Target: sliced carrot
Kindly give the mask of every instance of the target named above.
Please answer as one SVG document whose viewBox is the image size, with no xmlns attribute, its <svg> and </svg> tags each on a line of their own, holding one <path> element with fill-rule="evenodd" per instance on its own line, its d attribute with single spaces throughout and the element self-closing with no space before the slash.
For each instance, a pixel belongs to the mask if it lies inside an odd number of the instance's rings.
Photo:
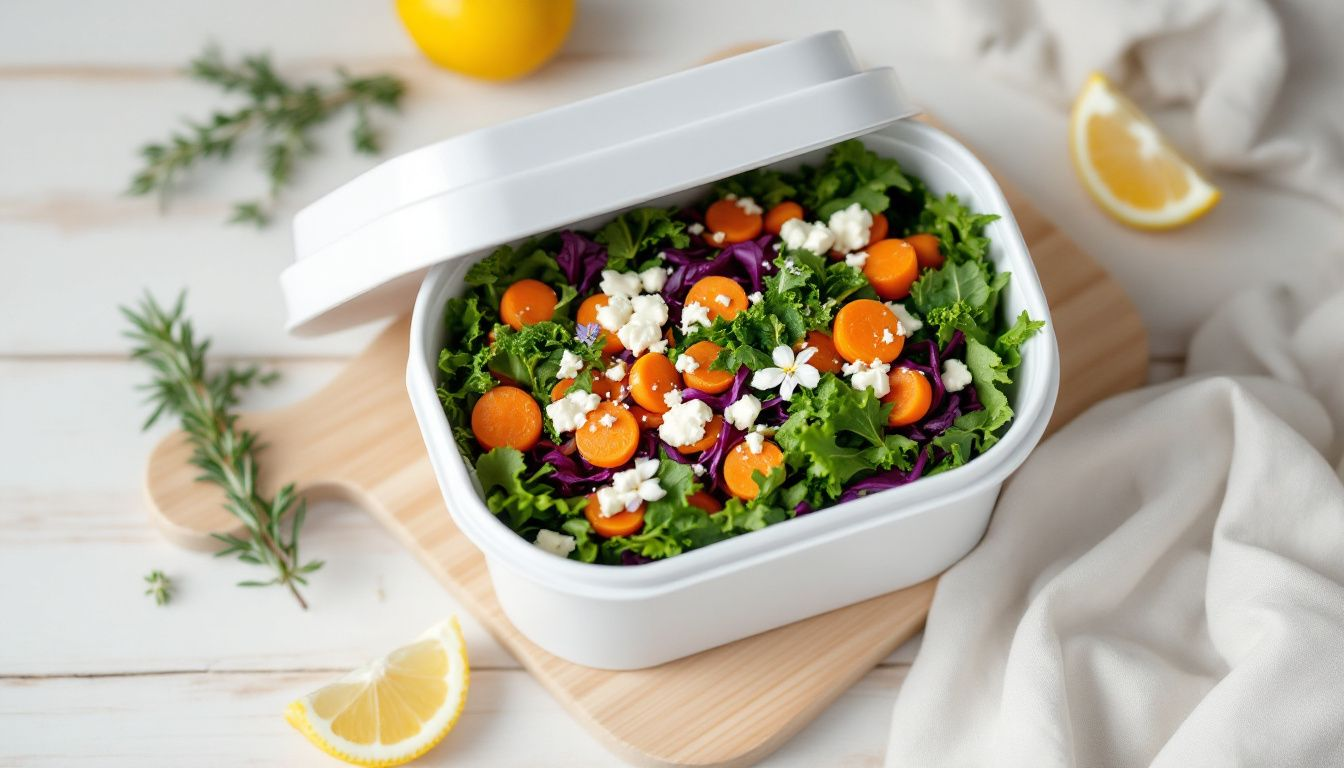
<svg viewBox="0 0 1344 768">
<path fill-rule="evenodd" d="M 941 267 L 944 261 L 939 238 L 934 235 L 921 233 L 912 235 L 904 238 L 914 249 L 919 267 L 936 269 Z"/>
<path fill-rule="evenodd" d="M 899 355 L 904 345 L 904 338 L 898 333 L 899 322 L 894 313 L 884 303 L 869 299 L 858 299 L 843 306 L 836 315 L 833 327 L 832 338 L 837 352 L 847 361 L 870 363 L 875 359 L 888 364 Z"/>
<path fill-rule="evenodd" d="M 912 245 L 905 240 L 892 238 L 879 241 L 866 248 L 868 255 L 862 270 L 879 296 L 886 300 L 895 300 L 904 298 L 909 294 L 911 286 L 918 277 L 919 267 L 916 252 Z"/>
<path fill-rule="evenodd" d="M 783 464 L 783 453 L 773 441 L 763 441 L 761 453 L 752 453 L 745 440 L 730 451 L 724 461 L 722 478 L 730 493 L 742 500 L 754 499 L 759 493 L 759 487 L 753 476 L 754 471 L 767 477 L 773 469 Z"/>
<path fill-rule="evenodd" d="M 590 390 L 604 400 L 610 400 L 618 402 L 624 399 L 626 392 L 622 382 L 613 382 L 600 374 L 593 374 Z M 556 402 L 565 396 L 574 383 L 574 378 L 560 379 L 553 387 L 550 393 L 552 402 Z"/>
<path fill-rule="evenodd" d="M 739 205 L 737 200 L 724 198 L 710 205 L 705 214 L 705 225 L 708 231 L 715 233 L 724 233 L 723 244 L 742 242 L 759 236 L 763 226 L 762 214 L 756 213 L 748 213 Z M 715 235 L 714 242 L 719 239 Z"/>
<path fill-rule="evenodd" d="M 794 219 L 802 219 L 804 215 L 804 210 L 798 203 L 791 201 L 784 201 L 773 207 L 765 214 L 764 229 L 771 234 L 778 235 L 782 230 L 783 225 L 788 221 Z"/>
<path fill-rule="evenodd" d="M 690 494 L 687 498 L 687 502 L 691 505 L 699 508 L 710 514 L 714 514 L 723 510 L 723 504 L 719 500 L 707 492 L 701 490 Z"/>
<path fill-rule="evenodd" d="M 696 343 L 683 352 L 697 363 L 695 370 L 682 372 L 686 386 L 714 394 L 723 392 L 730 388 L 734 380 L 734 373 L 720 369 L 712 369 L 711 364 L 722 351 L 722 347 L 711 341 L 705 340 Z"/>
<path fill-rule="evenodd" d="M 709 276 L 697 281 L 688 292 L 685 304 L 698 303 L 708 308 L 710 322 L 721 316 L 727 321 L 731 321 L 737 314 L 749 305 L 746 293 L 742 286 L 730 278 L 719 276 Z"/>
<path fill-rule="evenodd" d="M 498 386 L 482 394 L 472 409 L 471 424 L 473 433 L 482 447 L 487 450 L 506 446 L 525 451 L 533 447 L 540 437 L 542 426 L 541 409 L 532 396 L 521 389 L 511 386 Z"/>
<path fill-rule="evenodd" d="M 594 493 L 588 495 L 584 514 L 596 534 L 608 538 L 631 535 L 642 529 L 644 522 L 644 504 L 633 511 L 621 511 L 609 517 L 602 515 L 597 497 Z"/>
<path fill-rule="evenodd" d="M 580 454 L 591 463 L 599 467 L 610 468 L 621 466 L 632 458 L 638 447 L 640 430 L 633 415 L 626 409 L 615 403 L 604 401 L 588 414 L 585 422 L 575 433 L 575 444 Z"/>
<path fill-rule="evenodd" d="M 711 448 L 718 439 L 723 428 L 724 420 L 721 415 L 714 415 L 708 423 L 706 423 L 704 436 L 700 440 L 685 446 L 673 446 L 680 452 L 684 454 L 700 453 Z"/>
<path fill-rule="evenodd" d="M 887 418 L 887 426 L 896 427 L 905 426 L 917 422 L 925 416 L 931 404 L 932 390 L 930 383 L 922 372 L 903 367 L 897 367 L 889 373 L 890 392 L 881 398 L 882 403 L 891 403 L 893 407 Z"/>
<path fill-rule="evenodd" d="M 808 332 L 804 339 L 795 345 L 795 351 L 799 352 L 808 347 L 812 347 L 817 350 L 807 362 L 821 372 L 838 374 L 842 371 L 843 362 L 836 350 L 835 344 L 829 335 L 820 331 L 814 330 Z"/>
<path fill-rule="evenodd" d="M 597 314 L 599 309 L 606 306 L 609 298 L 603 293 L 597 293 L 584 300 L 577 311 L 576 316 L 577 323 L 585 325 L 597 323 Z M 600 333 L 603 339 L 603 353 L 610 355 L 622 350 L 623 346 L 615 334 L 600 327 Z"/>
<path fill-rule="evenodd" d="M 667 357 L 659 353 L 648 353 L 638 358 L 631 367 L 626 380 L 631 396 L 637 404 L 650 411 L 660 414 L 667 412 L 669 408 L 664 399 L 668 392 L 682 388 L 681 376 Z"/>
<path fill-rule="evenodd" d="M 873 222 L 870 229 L 870 237 L 868 243 L 869 246 L 886 238 L 889 230 L 889 222 L 886 216 L 880 213 L 872 214 Z"/>
<path fill-rule="evenodd" d="M 543 282 L 533 279 L 524 279 L 511 284 L 501 297 L 499 311 L 501 319 L 517 331 L 525 326 L 549 320 L 553 317 L 558 297 L 554 290 Z"/>
<path fill-rule="evenodd" d="M 661 426 L 663 422 L 663 415 L 660 413 L 655 413 L 637 405 L 632 405 L 629 410 L 636 420 L 641 429 L 655 429 Z"/>
</svg>

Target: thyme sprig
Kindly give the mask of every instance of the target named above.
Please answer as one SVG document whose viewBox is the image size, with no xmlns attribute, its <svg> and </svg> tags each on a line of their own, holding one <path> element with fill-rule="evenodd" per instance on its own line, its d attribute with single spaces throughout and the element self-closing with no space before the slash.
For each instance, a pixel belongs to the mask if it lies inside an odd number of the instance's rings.
<svg viewBox="0 0 1344 768">
<path fill-rule="evenodd" d="M 155 569 L 143 577 L 147 587 L 144 594 L 152 597 L 157 605 L 162 606 L 170 602 L 173 586 L 172 581 L 161 570 Z"/>
<path fill-rule="evenodd" d="M 187 121 L 185 130 L 172 133 L 164 143 L 149 143 L 139 150 L 145 165 L 134 177 L 127 193 L 134 195 L 157 193 L 165 206 L 179 177 L 205 159 L 227 160 L 244 138 L 256 133 L 261 148 L 262 166 L 269 182 L 265 198 L 235 202 L 230 222 L 263 226 L 269 221 L 280 192 L 292 179 L 296 163 L 318 149 L 309 131 L 349 107 L 356 119 L 350 136 L 354 150 L 369 155 L 378 151 L 378 138 L 369 116 L 372 108 L 397 109 L 404 91 L 404 82 L 388 73 L 358 78 L 338 67 L 336 84 L 290 83 L 278 75 L 266 54 L 244 57 L 238 65 L 228 63 L 217 49 L 211 48 L 190 63 L 187 73 L 194 79 L 220 87 L 225 93 L 243 95 L 245 103 L 233 111 L 215 111 L 205 122 Z"/>
<path fill-rule="evenodd" d="M 256 434 L 236 427 L 237 417 L 233 410 L 243 389 L 275 380 L 274 374 L 264 374 L 257 366 L 227 367 L 209 373 L 205 368 L 209 339 L 197 340 L 192 324 L 185 316 L 185 294 L 167 311 L 149 294 L 134 309 L 120 308 L 133 327 L 125 334 L 136 343 L 131 357 L 150 366 L 155 377 L 142 388 L 150 392 L 146 401 L 155 407 L 143 427 L 148 428 L 164 416 L 176 416 L 193 448 L 192 463 L 203 471 L 197 480 L 212 483 L 225 491 L 225 509 L 247 528 L 247 538 L 226 534 L 211 534 L 225 545 L 216 555 L 221 557 L 235 555 L 239 560 L 270 569 L 271 579 L 240 581 L 239 586 L 286 586 L 304 610 L 308 607 L 297 586 L 307 584 L 306 576 L 322 566 L 322 561 L 302 562 L 299 552 L 299 538 L 306 513 L 306 503 L 296 495 L 293 483 L 283 487 L 269 500 L 259 491 Z M 281 525 L 288 516 L 288 527 Z"/>
</svg>

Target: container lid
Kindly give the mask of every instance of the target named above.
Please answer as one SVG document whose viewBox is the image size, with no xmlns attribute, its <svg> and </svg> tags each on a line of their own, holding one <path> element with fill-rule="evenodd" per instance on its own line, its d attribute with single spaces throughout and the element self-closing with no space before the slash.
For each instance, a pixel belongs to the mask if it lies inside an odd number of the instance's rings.
<svg viewBox="0 0 1344 768">
<path fill-rule="evenodd" d="M 405 311 L 426 269 L 438 263 L 607 213 L 860 135 L 914 114 L 890 68 L 860 71 L 841 32 L 828 32 L 752 52 L 434 144 L 387 161 L 303 209 L 294 217 L 295 262 L 280 275 L 289 331 L 306 335 L 323 333 Z"/>
</svg>

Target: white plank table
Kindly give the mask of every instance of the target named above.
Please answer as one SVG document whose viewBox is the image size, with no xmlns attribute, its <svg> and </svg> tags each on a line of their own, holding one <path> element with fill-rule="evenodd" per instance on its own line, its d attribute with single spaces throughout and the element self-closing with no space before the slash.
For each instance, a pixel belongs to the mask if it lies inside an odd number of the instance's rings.
<svg viewBox="0 0 1344 768">
<path fill-rule="evenodd" d="M 285 226 L 260 233 L 220 225 L 230 200 L 257 194 L 257 176 L 250 167 L 229 169 L 188 185 L 168 216 L 120 194 L 135 166 L 134 147 L 214 105 L 213 93 L 185 81 L 175 71 L 210 39 L 237 53 L 269 48 L 289 71 L 317 75 L 339 61 L 358 71 L 394 70 L 412 85 L 403 118 L 387 121 L 388 153 L 678 69 L 729 45 L 843 27 L 865 61 L 897 65 L 912 92 L 1026 190 L 1127 283 L 1154 331 L 1155 377 L 1174 376 L 1189 329 L 1242 275 L 1263 276 L 1275 268 L 1243 255 L 1239 270 L 1209 269 L 1224 248 L 1193 230 L 1161 239 L 1122 231 L 1088 204 L 1068 176 L 1061 114 L 986 80 L 933 47 L 954 19 L 940 18 L 931 4 L 826 3 L 786 10 L 769 2 L 585 3 L 563 56 L 536 78 L 498 87 L 441 73 L 419 59 L 401 33 L 388 3 L 322 0 L 89 4 L 66 0 L 12 0 L 0 6 L 0 413 L 0 761 L 0 765 L 330 765 L 279 717 L 285 702 L 458 609 L 449 596 L 363 512 L 336 504 L 314 509 L 304 540 L 309 554 L 328 561 L 308 592 L 313 609 L 302 613 L 282 591 L 236 589 L 248 567 L 172 548 L 148 525 L 139 489 L 144 457 L 159 433 L 138 433 L 144 412 L 131 388 L 144 374 L 127 361 L 115 308 L 148 288 L 166 298 L 187 286 L 193 315 L 224 357 L 266 361 L 284 374 L 280 386 L 253 395 L 249 407 L 286 402 L 313 390 L 376 331 L 367 327 L 311 341 L 285 337 L 275 277 L 289 260 Z M 474 664 L 471 700 L 460 727 L 425 765 L 615 765 L 467 614 L 462 616 Z M 774 766 L 880 765 L 893 701 L 916 648 L 912 643 L 871 673 L 768 762 Z M 1227 201 L 1209 220 L 1224 241 L 1268 248 L 1283 231 L 1323 231 L 1330 213 L 1235 180 Z M 321 136 L 328 151 L 304 168 L 281 216 L 371 165 L 345 151 L 342 125 Z M 172 604 L 160 609 L 142 594 L 141 575 L 162 568 L 179 586 Z M 1262 231 L 1245 212 L 1262 209 L 1290 225 Z M 1025 147 L 1019 136 L 1044 137 Z"/>
</svg>

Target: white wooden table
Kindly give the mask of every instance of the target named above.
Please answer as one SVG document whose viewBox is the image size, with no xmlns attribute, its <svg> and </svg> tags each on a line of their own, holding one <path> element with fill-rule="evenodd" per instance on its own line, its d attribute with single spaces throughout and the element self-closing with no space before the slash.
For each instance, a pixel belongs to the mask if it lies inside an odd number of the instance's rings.
<svg viewBox="0 0 1344 768">
<path fill-rule="evenodd" d="M 1066 163 L 1063 115 L 949 61 L 937 43 L 948 23 L 928 4 L 819 3 L 786 11 L 770 2 L 585 3 L 564 55 L 537 77 L 503 86 L 474 83 L 436 70 L 418 58 L 398 27 L 389 3 L 332 0 L 80 3 L 73 0 L 8 0 L 0 12 L 0 477 L 0 765 L 330 765 L 281 721 L 285 702 L 407 638 L 458 607 L 365 513 L 325 504 L 311 514 L 304 546 L 329 564 L 315 577 L 306 614 L 283 591 L 236 589 L 249 567 L 171 548 L 148 524 L 139 486 L 145 455 L 159 433 L 139 434 L 143 411 L 132 388 L 144 374 L 126 360 L 117 307 L 148 289 L 166 300 L 186 286 L 199 328 L 215 337 L 218 359 L 262 360 L 283 372 L 283 383 L 247 403 L 258 408 L 303 396 L 331 375 L 377 329 L 363 328 L 316 340 L 286 338 L 275 277 L 289 260 L 285 225 L 262 232 L 220 224 L 231 200 L 257 194 L 257 175 L 249 166 L 214 172 L 191 184 L 166 218 L 149 202 L 119 196 L 135 167 L 134 148 L 162 136 L 178 117 L 202 115 L 216 96 L 178 76 L 177 69 L 212 39 L 234 53 L 270 48 L 288 71 L 315 75 L 340 62 L 354 71 L 393 70 L 412 85 L 403 118 L 387 122 L 388 153 L 684 67 L 726 46 L 842 27 L 865 61 L 897 65 L 912 95 L 954 127 L 1115 272 L 1134 294 L 1153 331 L 1154 377 L 1172 376 L 1192 324 L 1241 281 L 1267 277 L 1289 260 L 1314 258 L 1280 248 L 1282 232 L 1325 232 L 1332 212 L 1242 181 L 1221 179 L 1228 193 L 1223 205 L 1196 228 L 1161 237 L 1135 234 L 1110 223 L 1080 195 Z M 615 765 L 471 618 L 462 615 L 474 665 L 471 697 L 462 723 L 425 765 Z M 916 649 L 908 645 L 859 683 L 769 762 L 774 765 L 849 766 L 881 763 L 893 700 Z M 328 151 L 304 168 L 283 215 L 371 165 L 346 151 L 342 125 L 323 135 Z M 141 576 L 156 567 L 168 573 L 179 587 L 170 606 L 158 609 L 142 592 Z M 1254 257 L 1259 251 L 1279 253 L 1278 263 Z"/>
</svg>

